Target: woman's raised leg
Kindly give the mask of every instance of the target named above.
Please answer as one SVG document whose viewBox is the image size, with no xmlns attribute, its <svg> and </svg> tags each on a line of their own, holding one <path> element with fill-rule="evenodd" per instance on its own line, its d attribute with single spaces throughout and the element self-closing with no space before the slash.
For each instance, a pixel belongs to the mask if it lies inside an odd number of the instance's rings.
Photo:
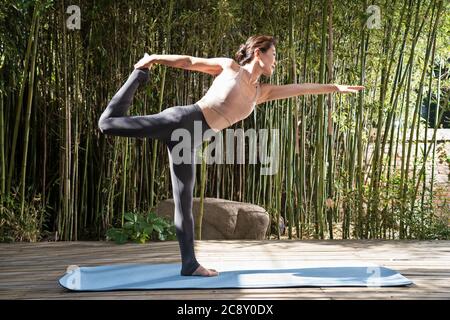
<svg viewBox="0 0 450 320">
<path fill-rule="evenodd" d="M 127 116 L 128 109 L 131 106 L 134 94 L 141 84 L 146 84 L 149 80 L 149 69 L 135 69 L 130 75 L 127 80 L 119 90 L 113 97 L 99 119 L 98 125 L 102 133 L 109 135 L 128 137 L 137 137 L 142 138 L 146 137 L 166 140 L 177 125 L 181 116 L 176 108 L 168 108 L 156 114 L 140 116 Z"/>
</svg>

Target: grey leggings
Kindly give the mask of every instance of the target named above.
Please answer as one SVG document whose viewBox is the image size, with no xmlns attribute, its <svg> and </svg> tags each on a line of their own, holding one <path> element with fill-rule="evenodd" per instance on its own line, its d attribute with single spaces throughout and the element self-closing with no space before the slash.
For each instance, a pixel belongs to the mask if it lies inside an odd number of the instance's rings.
<svg viewBox="0 0 450 320">
<path fill-rule="evenodd" d="M 194 224 L 192 211 L 193 199 L 193 191 L 195 179 L 195 156 L 197 148 L 202 144 L 204 132 L 210 128 L 206 121 L 200 108 L 197 104 L 182 106 L 174 106 L 166 109 L 156 114 L 140 116 L 126 116 L 134 95 L 139 86 L 145 84 L 149 81 L 149 69 L 135 69 L 124 84 L 113 97 L 99 119 L 98 125 L 102 133 L 115 136 L 149 138 L 157 139 L 165 143 L 169 152 L 169 158 L 175 213 L 174 219 L 177 237 L 181 253 L 182 262 L 181 275 L 191 275 L 200 265 L 196 259 L 194 249 Z M 172 150 L 179 141 L 171 141 L 171 133 L 178 128 L 187 129 L 191 134 L 191 160 L 187 163 L 173 163 Z M 201 127 L 201 135 L 194 137 L 194 121 L 197 121 L 197 127 Z"/>
</svg>

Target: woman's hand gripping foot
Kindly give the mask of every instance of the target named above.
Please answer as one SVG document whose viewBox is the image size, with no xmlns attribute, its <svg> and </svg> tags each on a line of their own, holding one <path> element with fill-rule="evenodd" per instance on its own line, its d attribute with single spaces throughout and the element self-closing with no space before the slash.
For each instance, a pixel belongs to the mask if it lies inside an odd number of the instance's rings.
<svg viewBox="0 0 450 320">
<path fill-rule="evenodd" d="M 147 68 L 150 70 L 154 62 L 153 61 L 153 57 L 145 53 L 143 58 L 140 59 L 134 66 L 135 69 L 143 69 Z"/>
</svg>

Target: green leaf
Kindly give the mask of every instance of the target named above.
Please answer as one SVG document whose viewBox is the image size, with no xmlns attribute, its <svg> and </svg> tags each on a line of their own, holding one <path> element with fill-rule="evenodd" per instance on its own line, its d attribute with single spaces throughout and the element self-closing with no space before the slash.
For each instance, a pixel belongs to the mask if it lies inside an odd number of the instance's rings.
<svg viewBox="0 0 450 320">
<path fill-rule="evenodd" d="M 115 240 L 116 243 L 119 244 L 123 244 L 127 242 L 128 238 L 129 237 L 125 234 L 121 233 L 122 234 L 118 234 Z"/>
<path fill-rule="evenodd" d="M 141 216 L 142 215 L 138 215 L 137 218 L 137 222 L 140 224 L 146 224 L 146 222 L 145 217 Z"/>
<path fill-rule="evenodd" d="M 147 226 L 144 228 L 144 232 L 149 235 L 151 235 L 154 229 L 154 226 Z"/>
<path fill-rule="evenodd" d="M 129 221 L 125 223 L 123 227 L 126 229 L 133 229 L 135 224 L 134 223 L 134 222 Z"/>
<path fill-rule="evenodd" d="M 129 221 L 136 222 L 136 216 L 135 214 L 131 212 L 128 212 L 124 214 L 124 216 L 125 220 Z"/>
<path fill-rule="evenodd" d="M 112 239 L 113 240 L 119 235 L 122 233 L 121 230 L 122 229 L 115 228 L 111 228 L 106 231 L 106 235 L 107 237 Z"/>
<path fill-rule="evenodd" d="M 153 227 L 153 229 L 159 233 L 162 233 L 163 232 L 163 228 L 160 226 L 155 224 Z"/>
</svg>

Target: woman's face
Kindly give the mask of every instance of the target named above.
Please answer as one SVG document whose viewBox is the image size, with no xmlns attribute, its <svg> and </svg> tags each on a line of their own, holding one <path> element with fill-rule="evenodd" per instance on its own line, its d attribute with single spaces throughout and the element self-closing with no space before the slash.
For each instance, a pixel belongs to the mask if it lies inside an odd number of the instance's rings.
<svg viewBox="0 0 450 320">
<path fill-rule="evenodd" d="M 276 64 L 276 50 L 274 46 L 271 46 L 264 54 L 261 50 L 259 55 L 260 59 L 259 64 L 263 71 L 262 71 L 264 75 L 269 77 L 273 74 Z"/>
</svg>

